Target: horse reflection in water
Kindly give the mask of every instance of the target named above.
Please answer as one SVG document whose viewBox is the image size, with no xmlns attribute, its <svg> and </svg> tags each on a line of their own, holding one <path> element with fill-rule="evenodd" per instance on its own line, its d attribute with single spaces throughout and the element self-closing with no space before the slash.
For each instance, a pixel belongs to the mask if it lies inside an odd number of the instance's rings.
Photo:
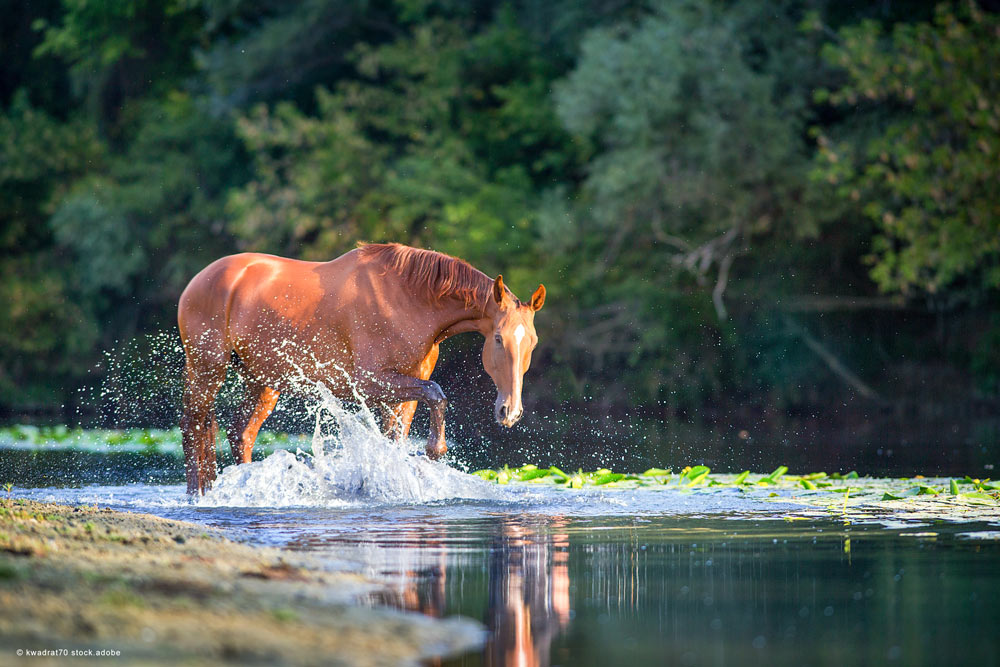
<svg viewBox="0 0 1000 667">
<path fill-rule="evenodd" d="M 569 556 L 568 534 L 560 531 L 565 527 L 565 520 L 554 519 L 546 526 L 533 526 L 508 520 L 501 524 L 501 530 L 494 542 L 489 561 L 489 598 L 487 623 L 491 634 L 486 646 L 485 655 L 487 665 L 522 666 L 548 666 L 553 641 L 569 623 L 570 616 L 568 560 Z"/>
<path fill-rule="evenodd" d="M 294 539 L 287 546 L 292 549 L 323 550 L 333 547 L 342 554 L 356 550 L 375 575 L 388 579 L 391 588 L 374 595 L 373 602 L 437 617 L 474 612 L 454 607 L 455 599 L 468 599 L 470 587 L 480 588 L 485 583 L 487 607 L 481 617 L 489 632 L 482 659 L 486 665 L 536 667 L 549 666 L 554 641 L 570 623 L 569 539 L 566 520 L 559 517 L 516 518 L 504 517 L 491 522 L 485 582 L 478 579 L 479 567 L 464 571 L 462 549 L 469 545 L 464 539 L 457 550 L 455 526 L 422 520 L 409 525 L 396 524 L 387 530 L 377 528 L 357 534 L 315 534 Z M 449 567 L 460 572 L 461 576 L 448 578 Z M 432 660 L 426 664 L 435 665 L 441 662 Z"/>
<path fill-rule="evenodd" d="M 527 524 L 522 520 L 504 519 L 499 522 L 490 546 L 488 561 L 488 603 L 484 620 L 490 633 L 484 651 L 485 665 L 543 667 L 549 665 L 552 643 L 570 622 L 569 538 L 564 531 L 566 520 L 545 518 Z M 437 617 L 445 616 L 448 588 L 445 547 L 447 528 L 441 526 L 439 539 L 427 534 L 426 526 L 402 538 L 402 542 L 420 542 L 422 549 L 433 551 L 436 540 L 443 548 L 430 559 L 421 559 L 418 567 L 397 573 L 403 580 L 403 586 L 392 593 L 379 595 L 379 602 Z"/>
</svg>

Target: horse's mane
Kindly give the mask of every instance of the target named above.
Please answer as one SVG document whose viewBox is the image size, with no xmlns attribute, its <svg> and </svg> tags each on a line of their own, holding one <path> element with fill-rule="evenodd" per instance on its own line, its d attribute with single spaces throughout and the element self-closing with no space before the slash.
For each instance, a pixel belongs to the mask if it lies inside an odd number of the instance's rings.
<svg viewBox="0 0 1000 667">
<path fill-rule="evenodd" d="M 415 289 L 425 291 L 428 299 L 433 301 L 448 295 L 455 295 L 463 299 L 467 307 L 475 305 L 485 309 L 486 300 L 491 298 L 492 279 L 463 260 L 439 252 L 411 247 L 396 243 L 376 244 L 362 244 L 358 246 L 362 256 L 371 260 L 382 262 L 387 269 L 397 274 Z"/>
</svg>

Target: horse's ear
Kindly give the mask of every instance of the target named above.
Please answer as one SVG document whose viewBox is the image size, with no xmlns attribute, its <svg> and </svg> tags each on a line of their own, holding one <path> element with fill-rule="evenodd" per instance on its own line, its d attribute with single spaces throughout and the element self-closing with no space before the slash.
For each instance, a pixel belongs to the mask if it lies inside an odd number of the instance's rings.
<svg viewBox="0 0 1000 667">
<path fill-rule="evenodd" d="M 533 294 L 530 300 L 530 305 L 533 310 L 536 311 L 540 310 L 544 303 L 546 295 L 546 290 L 543 284 L 540 284 L 539 286 Z"/>
<path fill-rule="evenodd" d="M 505 289 L 502 274 L 499 274 L 496 278 L 493 284 L 493 297 L 498 305 L 502 305 L 505 297 Z"/>
</svg>

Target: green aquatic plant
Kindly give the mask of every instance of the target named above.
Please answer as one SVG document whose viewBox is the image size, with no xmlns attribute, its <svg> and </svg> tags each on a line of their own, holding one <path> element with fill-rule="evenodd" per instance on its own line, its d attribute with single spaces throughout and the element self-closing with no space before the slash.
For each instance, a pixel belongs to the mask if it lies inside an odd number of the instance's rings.
<svg viewBox="0 0 1000 667">
<path fill-rule="evenodd" d="M 168 454 L 180 458 L 182 453 L 180 428 L 163 429 L 145 428 L 123 429 L 88 429 L 60 427 L 37 427 L 29 425 L 14 425 L 0 428 L 0 448 L 18 448 L 96 452 L 137 452 L 148 456 Z M 258 438 L 256 450 L 266 455 L 280 449 L 308 448 L 311 442 L 308 435 L 292 435 L 263 430 Z M 219 429 L 218 444 L 228 451 L 224 429 Z"/>
<path fill-rule="evenodd" d="M 707 479 L 711 469 L 703 465 L 698 465 L 686 470 L 686 471 L 682 476 L 680 482 L 684 484 L 688 487 L 692 487 L 702 483 Z"/>
<path fill-rule="evenodd" d="M 780 466 L 775 470 L 762 481 L 766 481 L 769 484 L 774 484 L 782 477 L 788 472 L 787 466 Z"/>
<path fill-rule="evenodd" d="M 636 475 L 602 468 L 587 473 L 582 469 L 570 474 L 555 466 L 546 468 L 533 464 L 526 464 L 519 467 L 477 470 L 473 474 L 486 481 L 505 485 L 522 483 L 549 485 L 567 490 L 596 489 L 673 489 L 686 493 L 708 493 L 729 488 L 752 494 L 767 490 L 764 499 L 795 501 L 823 507 L 838 514 L 854 517 L 852 508 L 869 503 L 921 501 L 939 506 L 948 503 L 957 507 L 972 505 L 1000 507 L 1000 485 L 969 477 L 937 479 L 928 479 L 922 476 L 898 479 L 863 478 L 855 471 L 844 473 L 821 471 L 797 475 L 789 474 L 787 466 L 780 466 L 770 473 L 754 477 L 749 469 L 736 474 L 713 474 L 706 465 L 684 466 L 676 476 L 670 469 L 655 467 Z M 837 494 L 835 501 L 830 494 Z"/>
</svg>

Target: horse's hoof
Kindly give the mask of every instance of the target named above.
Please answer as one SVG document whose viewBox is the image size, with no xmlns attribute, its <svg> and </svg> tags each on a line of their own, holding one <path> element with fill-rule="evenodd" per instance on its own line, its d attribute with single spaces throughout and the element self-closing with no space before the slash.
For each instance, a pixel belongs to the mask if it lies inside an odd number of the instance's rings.
<svg viewBox="0 0 1000 667">
<path fill-rule="evenodd" d="M 446 453 L 447 449 L 446 447 L 430 447 L 430 446 L 426 448 L 426 456 L 432 460 L 438 460 Z"/>
</svg>

